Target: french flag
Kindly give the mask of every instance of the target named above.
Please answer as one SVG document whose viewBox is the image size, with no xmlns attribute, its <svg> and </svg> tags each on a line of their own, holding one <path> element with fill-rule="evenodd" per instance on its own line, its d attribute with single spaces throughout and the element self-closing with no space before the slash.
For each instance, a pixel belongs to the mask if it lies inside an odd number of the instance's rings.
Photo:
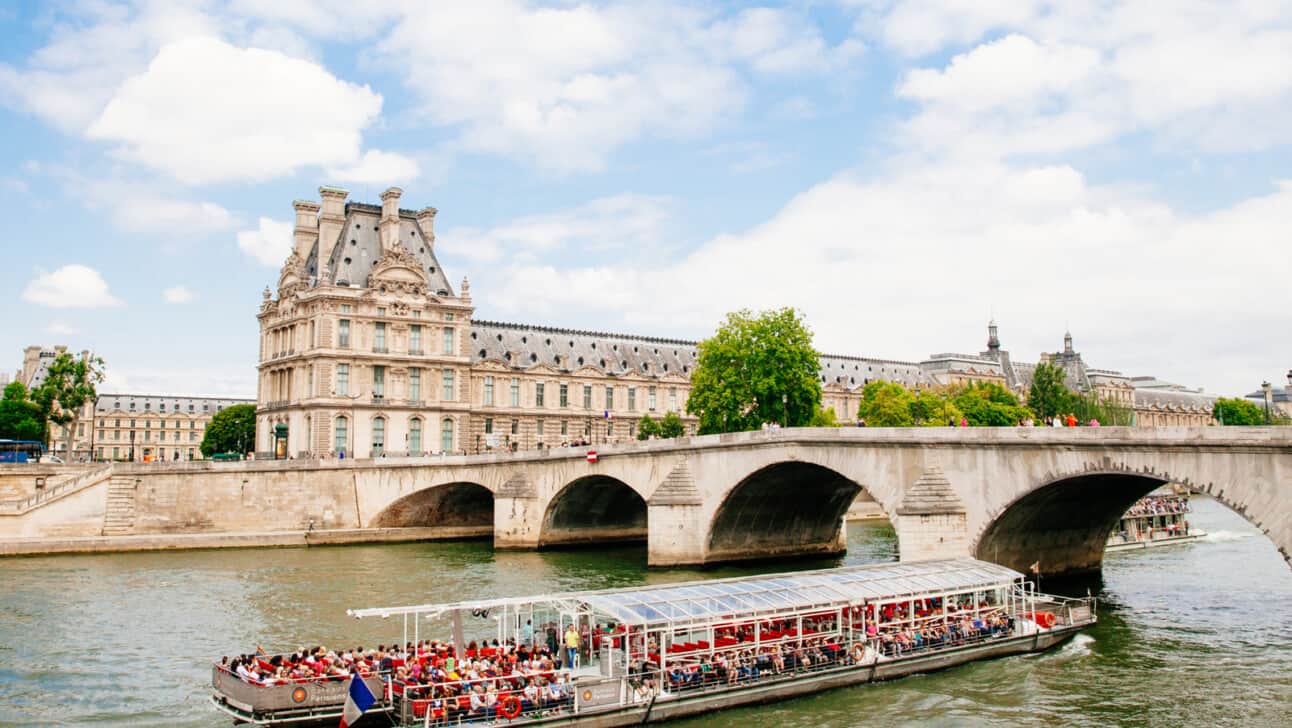
<svg viewBox="0 0 1292 728">
<path fill-rule="evenodd" d="M 357 722 L 368 709 L 375 703 L 376 699 L 361 676 L 356 674 L 351 676 L 347 698 L 340 722 L 340 728 L 347 728 Z"/>
</svg>

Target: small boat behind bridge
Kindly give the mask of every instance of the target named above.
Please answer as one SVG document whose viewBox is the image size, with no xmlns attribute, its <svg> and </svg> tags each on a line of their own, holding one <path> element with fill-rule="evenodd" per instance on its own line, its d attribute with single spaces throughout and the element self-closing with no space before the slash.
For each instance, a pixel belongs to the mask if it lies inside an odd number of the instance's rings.
<svg viewBox="0 0 1292 728">
<path fill-rule="evenodd" d="M 214 665 L 214 706 L 239 721 L 272 726 L 338 718 L 351 680 L 363 679 L 378 702 L 369 710 L 386 713 L 371 724 L 410 726 L 468 725 L 623 726 L 663 721 L 723 708 L 776 701 L 817 692 L 947 668 L 975 660 L 1040 651 L 1054 646 L 1097 620 L 1095 599 L 1041 595 L 1020 572 L 972 559 L 860 566 L 607 590 L 352 610 L 355 618 L 402 618 L 402 632 L 388 653 L 349 655 L 352 675 L 276 684 L 230 670 L 227 663 Z"/>
</svg>

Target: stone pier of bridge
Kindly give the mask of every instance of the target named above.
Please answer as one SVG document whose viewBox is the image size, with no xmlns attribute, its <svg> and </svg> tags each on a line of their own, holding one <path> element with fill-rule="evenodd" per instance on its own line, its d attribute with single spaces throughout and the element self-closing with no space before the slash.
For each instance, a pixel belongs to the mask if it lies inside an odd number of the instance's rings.
<svg viewBox="0 0 1292 728">
<path fill-rule="evenodd" d="M 894 522 L 901 560 L 972 556 L 1022 569 L 1037 561 L 1047 575 L 1098 570 L 1107 536 L 1119 516 L 1142 495 L 1169 481 L 1212 496 L 1252 521 L 1288 559 L 1292 544 L 1292 428 L 1102 428 L 827 428 L 729 434 L 598 447 L 599 457 L 591 463 L 584 448 L 495 455 L 332 461 L 282 461 L 239 463 L 118 464 L 97 475 L 72 479 L 57 495 L 0 502 L 0 540 L 19 538 L 147 535 L 368 529 L 388 536 L 399 529 L 444 529 L 445 533 L 491 537 L 497 549 L 541 549 L 644 540 L 650 565 L 669 566 L 840 553 L 846 547 L 844 516 L 859 493 Z"/>
</svg>

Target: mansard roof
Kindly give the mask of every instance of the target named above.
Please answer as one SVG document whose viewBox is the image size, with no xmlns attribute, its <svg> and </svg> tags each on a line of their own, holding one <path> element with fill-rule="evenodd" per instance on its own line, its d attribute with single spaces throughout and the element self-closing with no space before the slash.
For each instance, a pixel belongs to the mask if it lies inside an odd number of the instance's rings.
<svg viewBox="0 0 1292 728">
<path fill-rule="evenodd" d="M 97 396 L 96 413 L 108 413 L 116 411 L 140 414 L 212 414 L 226 407 L 244 404 L 256 404 L 256 400 L 226 397 L 184 396 L 177 395 L 147 394 L 102 393 Z"/>
<path fill-rule="evenodd" d="M 695 341 L 628 334 L 570 329 L 524 324 L 477 320 L 472 322 L 470 340 L 472 361 L 496 360 L 519 370 L 544 365 L 559 371 L 572 372 L 589 367 L 612 376 L 639 376 L 658 379 L 673 376 L 689 378 L 698 357 L 698 345 Z M 823 384 L 839 384 L 850 391 L 876 379 L 900 382 L 908 386 L 931 382 L 917 363 L 883 359 L 823 354 L 818 360 Z"/>
<path fill-rule="evenodd" d="M 1204 394 L 1200 392 L 1149 388 L 1136 388 L 1134 392 L 1134 404 L 1137 409 L 1154 409 L 1162 411 L 1204 412 L 1209 413 L 1213 410 L 1216 396 Z"/>
<path fill-rule="evenodd" d="M 317 281 L 332 285 L 347 285 L 367 288 L 370 284 L 370 274 L 383 252 L 379 233 L 381 206 L 351 201 L 345 205 L 345 220 L 336 241 L 320 241 L 325 249 L 330 242 L 335 242 L 325 270 L 319 263 L 319 243 L 312 248 L 305 262 L 306 275 Z M 453 289 L 435 255 L 432 241 L 427 240 L 417 222 L 415 211 L 400 209 L 399 214 L 399 242 L 417 261 L 428 282 L 428 291 L 435 295 L 454 296 Z"/>
<path fill-rule="evenodd" d="M 516 368 L 525 369 L 542 364 L 560 371 L 573 372 L 588 366 L 615 377 L 636 374 L 656 379 L 672 372 L 688 378 L 698 355 L 696 342 L 682 340 L 511 323 L 475 320 L 472 324 L 469 343 L 473 361 L 496 359 Z"/>
</svg>

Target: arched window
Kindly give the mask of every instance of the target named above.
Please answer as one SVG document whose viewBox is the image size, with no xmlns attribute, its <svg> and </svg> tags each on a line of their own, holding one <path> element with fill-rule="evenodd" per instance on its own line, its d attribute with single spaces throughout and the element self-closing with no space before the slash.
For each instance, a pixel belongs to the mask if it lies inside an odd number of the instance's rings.
<svg viewBox="0 0 1292 728">
<path fill-rule="evenodd" d="M 454 421 L 450 418 L 444 418 L 442 422 L 441 431 L 441 451 L 448 453 L 454 451 Z"/>
<path fill-rule="evenodd" d="M 343 453 L 347 450 L 348 436 L 348 419 L 344 416 L 339 416 L 335 419 L 334 426 L 334 451 L 339 454 Z"/>
<path fill-rule="evenodd" d="M 422 451 L 422 420 L 416 417 L 412 417 L 409 423 L 409 454 L 420 454 Z"/>
<path fill-rule="evenodd" d="M 384 417 L 377 416 L 372 420 L 372 445 L 371 454 L 375 456 L 380 454 L 384 451 L 386 428 L 386 421 Z"/>
</svg>

